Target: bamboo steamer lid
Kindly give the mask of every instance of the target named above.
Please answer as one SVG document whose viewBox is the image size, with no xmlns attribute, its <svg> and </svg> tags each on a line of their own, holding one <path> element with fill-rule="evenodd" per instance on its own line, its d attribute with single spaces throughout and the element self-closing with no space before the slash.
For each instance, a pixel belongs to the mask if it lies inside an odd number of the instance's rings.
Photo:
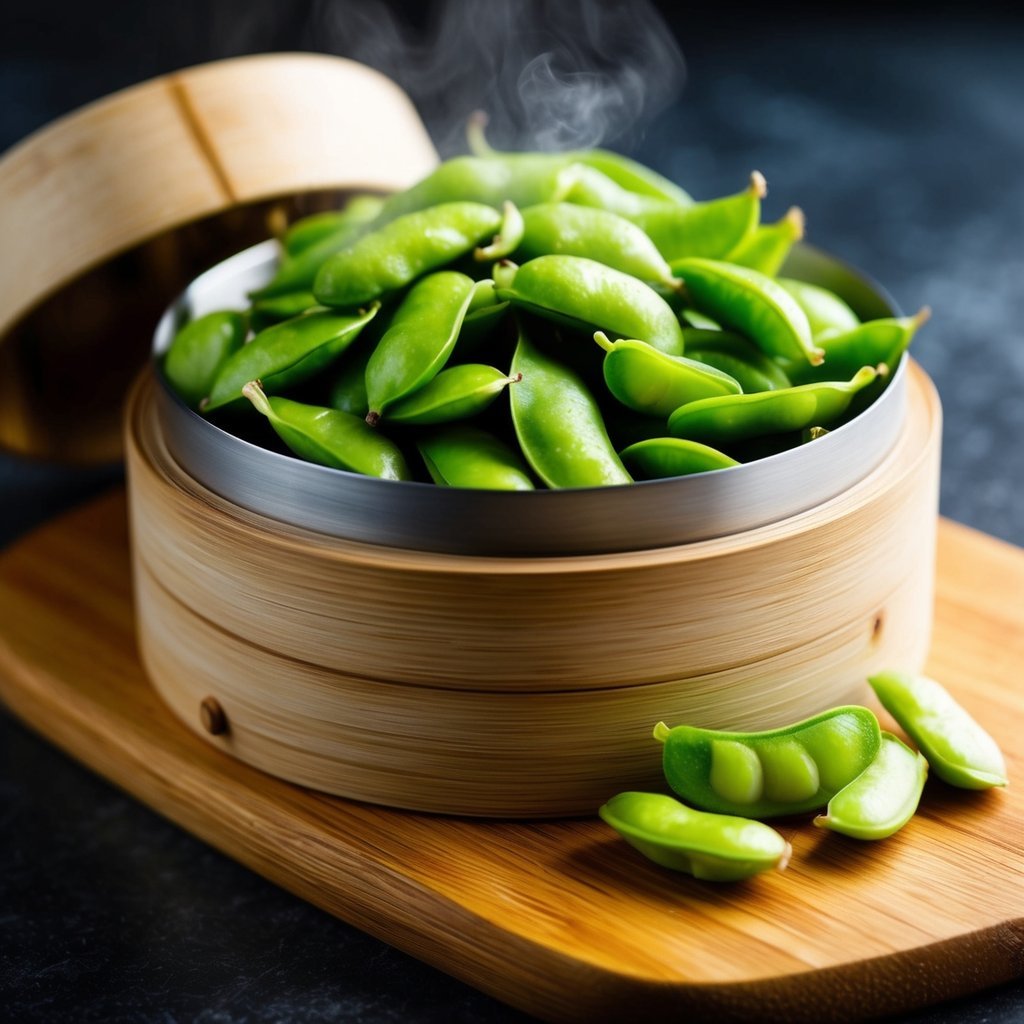
<svg viewBox="0 0 1024 1024">
<path fill-rule="evenodd" d="M 268 234 L 268 213 L 277 206 L 293 216 L 338 204 L 339 194 L 353 190 L 389 191 L 406 187 L 436 165 L 436 153 L 410 101 L 393 82 L 368 67 L 340 58 L 307 54 L 275 54 L 244 57 L 195 67 L 143 83 L 93 103 L 43 128 L 0 157 L 0 399 L 0 449 L 70 463 L 111 462 L 120 456 L 121 403 L 130 383 L 149 356 L 152 328 L 167 303 L 200 271 Z"/>
</svg>

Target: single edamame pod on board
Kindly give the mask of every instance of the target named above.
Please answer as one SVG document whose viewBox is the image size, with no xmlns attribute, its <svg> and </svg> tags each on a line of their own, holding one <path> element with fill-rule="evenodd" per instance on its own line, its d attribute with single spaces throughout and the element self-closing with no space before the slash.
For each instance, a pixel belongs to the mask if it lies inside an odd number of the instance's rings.
<svg viewBox="0 0 1024 1024">
<path fill-rule="evenodd" d="M 776 831 L 763 823 L 743 818 L 697 811 L 664 794 L 628 792 L 616 795 L 599 809 L 599 816 L 634 848 L 658 865 L 710 881 L 738 881 L 770 869 L 784 870 L 791 854 L 790 844 Z"/>
<path fill-rule="evenodd" d="M 620 457 L 635 479 L 646 480 L 667 478 L 717 470 L 740 465 L 736 460 L 713 448 L 696 442 L 673 438 L 653 438 L 634 443 L 620 452 Z"/>
<path fill-rule="evenodd" d="M 802 209 L 792 206 L 778 222 L 758 225 L 751 234 L 741 242 L 725 257 L 728 262 L 756 270 L 769 277 L 775 277 L 785 263 L 794 244 L 805 236 L 805 219 Z"/>
<path fill-rule="evenodd" d="M 631 483 L 632 479 L 621 462 L 610 440 L 596 402 L 577 374 L 540 351 L 521 330 L 510 373 L 523 376 L 510 393 L 513 425 L 524 456 L 542 481 L 550 488 L 589 487 Z"/>
<path fill-rule="evenodd" d="M 814 817 L 813 824 L 857 839 L 872 840 L 887 838 L 902 828 L 916 812 L 928 774 L 928 763 L 922 755 L 912 750 L 891 733 L 883 731 L 878 754 L 868 767 L 829 801 L 825 815 Z"/>
<path fill-rule="evenodd" d="M 449 202 L 400 217 L 378 229 L 363 235 L 351 245 L 328 259 L 317 273 L 313 291 L 319 302 L 330 307 L 347 307 L 366 302 L 406 286 L 424 274 L 463 256 L 498 232 L 503 218 L 495 208 L 472 202 Z"/>
<path fill-rule="evenodd" d="M 541 316 L 565 322 L 577 328 L 586 325 L 622 337 L 639 339 L 664 352 L 681 356 L 684 346 L 682 329 L 677 318 L 665 300 L 642 281 L 591 259 L 565 255 L 549 255 L 536 258 L 515 269 L 515 264 L 499 265 L 494 269 L 498 296 Z"/>
<path fill-rule="evenodd" d="M 682 356 L 669 355 L 639 340 L 625 339 L 613 342 L 602 332 L 594 333 L 594 339 L 606 353 L 603 362 L 603 375 L 609 390 L 614 397 L 633 410 L 648 415 L 666 418 L 679 407 L 700 398 L 743 393 L 739 383 L 726 373 Z"/>
<path fill-rule="evenodd" d="M 807 316 L 813 338 L 818 341 L 823 335 L 848 331 L 860 326 L 861 321 L 847 303 L 834 293 L 820 286 L 790 278 L 780 277 L 776 280 L 797 302 Z"/>
<path fill-rule="evenodd" d="M 510 385 L 520 382 L 520 376 L 510 376 L 493 367 L 480 364 L 460 364 L 441 371 L 423 386 L 389 406 L 384 418 L 388 422 L 410 425 L 425 425 L 451 422 L 471 417 L 483 411 Z"/>
<path fill-rule="evenodd" d="M 357 417 L 338 410 L 302 404 L 280 397 L 267 397 L 254 380 L 243 387 L 242 392 L 259 412 L 265 416 L 276 433 L 295 454 L 308 461 L 321 465 L 385 479 L 408 480 L 411 476 L 400 450 L 389 440 Z"/>
<path fill-rule="evenodd" d="M 201 405 L 202 411 L 208 412 L 241 399 L 243 386 L 249 381 L 260 380 L 266 393 L 279 393 L 313 376 L 328 365 L 356 339 L 363 327 L 373 319 L 380 307 L 375 303 L 367 310 L 356 315 L 326 310 L 316 310 L 265 329 L 232 355 L 222 366 L 211 388 L 209 396 Z"/>
<path fill-rule="evenodd" d="M 767 354 L 817 365 L 823 361 L 823 351 L 814 344 L 806 315 L 790 294 L 775 281 L 756 271 L 720 261 L 700 258 L 686 258 L 672 263 L 673 272 L 683 280 L 685 294 L 697 309 L 708 314 L 725 327 L 731 328 L 746 336 Z"/>
<path fill-rule="evenodd" d="M 337 234 L 346 227 L 367 224 L 379 214 L 384 204 L 383 197 L 366 194 L 353 196 L 342 209 L 322 212 L 303 217 L 289 226 L 281 241 L 286 256 L 294 257 L 329 237 Z"/>
<path fill-rule="evenodd" d="M 983 789 L 1006 786 L 1007 778 L 1005 760 L 996 742 L 938 682 L 922 675 L 889 671 L 871 676 L 868 680 L 883 706 L 916 743 L 937 776 L 950 785 L 968 789 Z"/>
<path fill-rule="evenodd" d="M 705 399 L 689 403 L 671 414 L 668 425 L 670 435 L 701 441 L 719 443 L 802 430 L 810 426 L 834 422 L 846 411 L 855 395 L 874 381 L 879 374 L 873 367 L 862 367 L 848 382 L 834 381 L 807 384 L 785 389 Z"/>
<path fill-rule="evenodd" d="M 718 369 L 728 374 L 738 381 L 744 393 L 754 393 L 792 387 L 792 382 L 776 361 L 767 356 L 752 343 L 740 336 L 728 331 L 684 328 L 684 338 L 688 357 Z"/>
<path fill-rule="evenodd" d="M 163 372 L 174 391 L 188 405 L 195 410 L 209 393 L 217 374 L 228 358 L 242 347 L 247 332 L 245 316 L 237 312 L 225 311 L 207 314 L 183 326 L 176 334 L 164 357 Z"/>
<path fill-rule="evenodd" d="M 755 818 L 772 817 L 819 809 L 864 771 L 877 755 L 881 741 L 877 719 L 869 709 L 857 706 L 842 706 L 780 729 L 753 733 L 717 731 L 681 725 L 670 730 L 663 722 L 654 727 L 654 737 L 664 743 L 663 766 L 668 785 L 683 799 L 707 810 Z"/>
<path fill-rule="evenodd" d="M 450 487 L 514 491 L 533 490 L 534 486 L 526 466 L 518 454 L 490 433 L 472 425 L 460 425 L 426 432 L 417 439 L 417 446 L 434 484 Z"/>
</svg>

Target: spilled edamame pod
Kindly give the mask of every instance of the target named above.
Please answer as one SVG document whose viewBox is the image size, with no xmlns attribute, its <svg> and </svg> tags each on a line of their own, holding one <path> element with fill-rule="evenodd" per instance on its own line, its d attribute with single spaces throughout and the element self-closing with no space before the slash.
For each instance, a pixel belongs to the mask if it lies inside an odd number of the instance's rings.
<svg viewBox="0 0 1024 1024">
<path fill-rule="evenodd" d="M 707 810 L 756 818 L 772 817 L 819 809 L 827 804 L 830 799 L 863 772 L 877 755 L 881 741 L 878 721 L 868 708 L 844 705 L 783 728 L 761 732 L 729 732 L 681 726 L 671 729 L 661 722 L 654 729 L 655 738 L 664 743 L 663 766 L 668 785 L 683 799 Z"/>
<path fill-rule="evenodd" d="M 462 424 L 427 432 L 417 440 L 417 446 L 434 484 L 451 487 L 510 491 L 533 490 L 534 486 L 526 466 L 518 454 L 493 435 L 475 426 Z"/>
<path fill-rule="evenodd" d="M 499 265 L 494 269 L 498 297 L 510 299 L 513 304 L 544 317 L 567 323 L 578 328 L 584 325 L 622 337 L 640 339 L 669 354 L 682 355 L 684 343 L 682 329 L 677 318 L 665 300 L 642 281 L 591 259 L 565 255 L 548 255 L 536 258 L 516 268 L 514 264 Z"/>
<path fill-rule="evenodd" d="M 220 369 L 231 355 L 242 347 L 247 332 L 246 317 L 242 314 L 231 311 L 209 313 L 183 326 L 176 334 L 164 357 L 163 370 L 168 381 L 182 400 L 193 409 L 198 408 L 202 400 L 207 396 Z"/>
<path fill-rule="evenodd" d="M 728 262 L 756 270 L 769 277 L 775 277 L 782 268 L 794 245 L 805 236 L 805 219 L 802 209 L 792 206 L 778 222 L 759 225 L 725 257 Z"/>
<path fill-rule="evenodd" d="M 740 384 L 744 393 L 754 393 L 792 387 L 792 382 L 777 362 L 769 357 L 745 338 L 728 331 L 684 328 L 684 337 L 688 356 L 730 375 Z"/>
<path fill-rule="evenodd" d="M 315 310 L 267 328 L 238 350 L 223 364 L 210 390 L 209 396 L 200 406 L 207 413 L 241 398 L 242 388 L 249 380 L 260 380 L 266 393 L 278 393 L 308 379 L 326 367 L 348 347 L 377 313 L 380 305 L 375 303 L 359 314 L 342 313 L 331 310 Z"/>
<path fill-rule="evenodd" d="M 521 330 L 511 368 L 512 375 L 522 375 L 522 379 L 510 392 L 512 419 L 521 450 L 534 471 L 548 487 L 559 488 L 626 484 L 632 481 L 612 445 L 596 402 L 578 374 L 541 352 Z"/>
<path fill-rule="evenodd" d="M 683 476 L 741 465 L 736 460 L 715 449 L 697 442 L 674 438 L 659 437 L 640 441 L 631 445 L 620 452 L 620 458 L 635 479 L 647 480 Z"/>
<path fill-rule="evenodd" d="M 423 386 L 389 406 L 385 417 L 386 421 L 408 425 L 425 425 L 452 422 L 476 415 L 491 405 L 506 387 L 519 381 L 519 376 L 510 376 L 493 367 L 480 364 L 460 364 L 441 371 Z"/>
<path fill-rule="evenodd" d="M 600 808 L 599 816 L 634 848 L 658 865 L 710 881 L 738 881 L 770 869 L 784 870 L 791 854 L 790 844 L 776 831 L 763 823 L 743 818 L 697 811 L 664 794 L 625 792 L 614 797 Z"/>
<path fill-rule="evenodd" d="M 719 370 L 682 356 L 669 355 L 639 340 L 625 339 L 613 342 L 599 330 L 593 337 L 606 353 L 603 362 L 603 375 L 609 390 L 614 397 L 633 410 L 647 415 L 667 417 L 677 408 L 701 398 L 741 393 L 742 389 L 735 379 Z"/>
<path fill-rule="evenodd" d="M 774 280 L 756 271 L 720 261 L 700 258 L 686 258 L 672 263 L 673 272 L 683 279 L 685 294 L 697 309 L 708 314 L 725 327 L 730 327 L 748 337 L 767 354 L 818 365 L 823 359 L 823 352 L 814 344 L 806 315 L 790 294 Z"/>
<path fill-rule="evenodd" d="M 869 682 L 883 706 L 915 742 L 938 777 L 951 785 L 968 789 L 983 789 L 1006 786 L 1007 778 L 1005 760 L 996 742 L 938 682 L 923 675 L 889 671 L 870 676 Z"/>
<path fill-rule="evenodd" d="M 301 218 L 290 225 L 280 241 L 287 257 L 294 257 L 324 240 L 351 226 L 370 223 L 380 212 L 384 203 L 384 198 L 365 194 L 351 197 L 343 209 L 317 213 Z"/>
<path fill-rule="evenodd" d="M 391 322 L 369 359 L 366 369 L 366 387 L 369 406 L 368 420 L 373 426 L 392 403 L 421 387 L 444 366 L 456 342 L 463 320 L 471 302 L 476 285 L 469 276 L 453 271 L 439 271 L 426 276 L 411 287 L 393 314 Z"/>
<path fill-rule="evenodd" d="M 879 374 L 873 367 L 863 367 L 848 381 L 829 381 L 764 392 L 704 399 L 687 404 L 671 414 L 668 425 L 670 434 L 677 437 L 720 443 L 801 430 L 809 426 L 835 422 L 846 411 L 855 395 L 874 381 Z"/>
<path fill-rule="evenodd" d="M 824 335 L 831 333 L 840 333 L 854 329 L 860 325 L 861 321 L 847 303 L 834 293 L 820 286 L 790 278 L 780 277 L 776 280 L 796 301 L 804 311 L 811 329 L 812 337 L 817 341 Z"/>
<path fill-rule="evenodd" d="M 857 839 L 872 840 L 887 838 L 902 828 L 916 812 L 928 774 L 928 764 L 925 758 L 908 747 L 893 734 L 882 731 L 879 752 L 863 772 L 830 799 L 825 814 L 814 817 L 813 824 Z"/>
<path fill-rule="evenodd" d="M 403 456 L 395 444 L 357 417 L 334 409 L 302 404 L 285 398 L 267 396 L 254 380 L 243 387 L 242 393 L 269 422 L 282 441 L 298 456 L 313 463 L 386 479 L 409 480 L 411 476 Z"/>
<path fill-rule="evenodd" d="M 351 245 L 329 258 L 317 273 L 313 290 L 318 301 L 329 307 L 347 307 L 366 302 L 404 287 L 423 275 L 466 254 L 497 233 L 502 223 L 502 216 L 495 208 L 472 202 L 447 202 L 400 217 L 375 230 L 361 236 Z"/>
</svg>

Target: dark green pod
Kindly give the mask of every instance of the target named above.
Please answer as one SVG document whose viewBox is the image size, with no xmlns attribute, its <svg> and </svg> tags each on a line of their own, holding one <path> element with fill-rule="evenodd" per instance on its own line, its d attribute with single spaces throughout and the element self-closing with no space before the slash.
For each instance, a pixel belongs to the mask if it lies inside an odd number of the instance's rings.
<svg viewBox="0 0 1024 1024">
<path fill-rule="evenodd" d="M 236 312 L 226 311 L 210 313 L 187 324 L 177 332 L 164 358 L 163 370 L 168 382 L 181 399 L 192 408 L 198 408 L 202 400 L 207 396 L 220 369 L 232 354 L 242 347 L 247 331 L 245 316 Z"/>
<path fill-rule="evenodd" d="M 356 195 L 351 198 L 343 209 L 316 213 L 297 220 L 288 229 L 280 241 L 287 257 L 293 258 L 329 237 L 335 236 L 348 227 L 367 224 L 379 215 L 384 204 L 384 198 L 371 195 Z"/>
<path fill-rule="evenodd" d="M 299 291 L 274 296 L 262 299 L 255 299 L 252 304 L 251 315 L 253 329 L 258 332 L 275 324 L 302 314 L 319 306 L 311 291 Z"/>
</svg>

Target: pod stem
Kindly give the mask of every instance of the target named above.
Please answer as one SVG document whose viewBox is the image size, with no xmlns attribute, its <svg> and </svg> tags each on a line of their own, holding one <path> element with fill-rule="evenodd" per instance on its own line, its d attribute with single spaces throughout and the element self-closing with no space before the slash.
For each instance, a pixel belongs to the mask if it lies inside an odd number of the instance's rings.
<svg viewBox="0 0 1024 1024">
<path fill-rule="evenodd" d="M 253 380 L 244 385 L 241 391 L 242 395 L 248 399 L 259 412 L 265 416 L 270 416 L 272 412 L 269 401 L 262 389 L 259 380 Z"/>
<path fill-rule="evenodd" d="M 653 732 L 653 738 L 662 743 L 665 743 L 671 730 L 669 728 L 662 720 L 655 725 Z"/>
<path fill-rule="evenodd" d="M 474 252 L 474 259 L 481 262 L 505 257 L 515 250 L 522 240 L 525 230 L 525 226 L 521 213 L 514 204 L 506 200 L 503 205 L 503 218 L 498 232 L 493 238 L 490 244 L 476 248 Z"/>
<path fill-rule="evenodd" d="M 593 338 L 602 349 L 607 352 L 611 352 L 614 348 L 614 344 L 609 338 L 605 332 L 599 330 L 594 333 Z"/>
<path fill-rule="evenodd" d="M 932 312 L 931 308 L 927 305 L 921 307 L 917 313 L 911 318 L 914 321 L 915 329 L 919 328 L 931 318 Z"/>
<path fill-rule="evenodd" d="M 467 120 L 466 129 L 467 144 L 471 154 L 478 157 L 492 157 L 496 155 L 496 151 L 491 147 L 486 138 L 486 127 L 489 121 L 489 115 L 483 110 L 476 110 L 471 113 Z"/>
<path fill-rule="evenodd" d="M 378 426 L 381 419 L 381 413 L 376 411 L 370 410 L 365 417 L 365 422 L 371 427 L 375 428 Z"/>
<path fill-rule="evenodd" d="M 795 206 L 791 206 L 787 211 L 781 220 L 791 227 L 794 236 L 794 240 L 802 240 L 805 234 L 806 224 L 806 218 L 802 208 Z"/>
<path fill-rule="evenodd" d="M 749 186 L 751 192 L 759 199 L 764 199 L 767 194 L 767 183 L 765 177 L 760 171 L 755 170 L 751 172 Z"/>
</svg>

